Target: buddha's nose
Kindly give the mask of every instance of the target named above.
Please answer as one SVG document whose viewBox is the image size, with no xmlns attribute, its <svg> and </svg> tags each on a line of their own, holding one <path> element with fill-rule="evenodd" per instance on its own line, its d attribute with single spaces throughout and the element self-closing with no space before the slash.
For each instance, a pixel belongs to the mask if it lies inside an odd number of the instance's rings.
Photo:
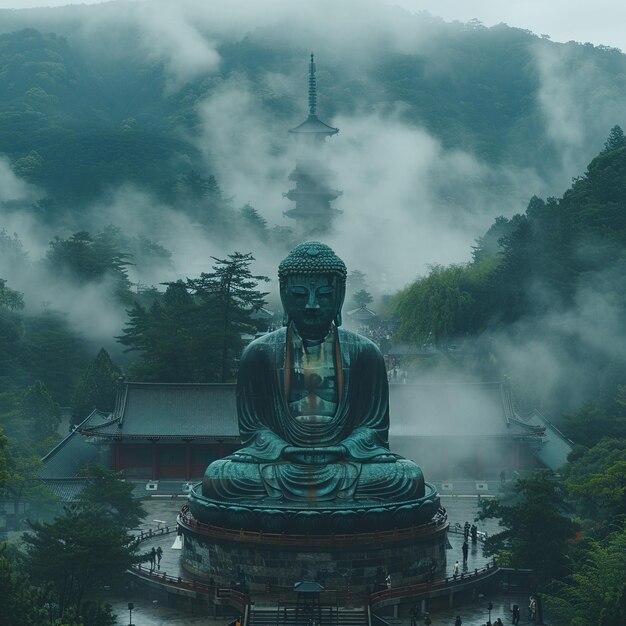
<svg viewBox="0 0 626 626">
<path fill-rule="evenodd" d="M 315 295 L 311 295 L 308 300 L 306 307 L 307 310 L 313 310 L 318 309 L 320 308 L 319 304 Z"/>
</svg>

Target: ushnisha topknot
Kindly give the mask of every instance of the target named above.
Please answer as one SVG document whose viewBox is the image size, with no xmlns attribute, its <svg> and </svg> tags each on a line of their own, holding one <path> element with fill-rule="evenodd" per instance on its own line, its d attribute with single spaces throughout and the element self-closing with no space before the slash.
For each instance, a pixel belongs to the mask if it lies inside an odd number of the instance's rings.
<svg viewBox="0 0 626 626">
<path fill-rule="evenodd" d="M 308 241 L 297 245 L 279 265 L 278 273 L 280 285 L 284 284 L 287 276 L 297 274 L 308 274 L 333 273 L 338 276 L 342 284 L 346 283 L 347 270 L 345 264 L 334 252 L 329 246 L 315 241 Z"/>
</svg>

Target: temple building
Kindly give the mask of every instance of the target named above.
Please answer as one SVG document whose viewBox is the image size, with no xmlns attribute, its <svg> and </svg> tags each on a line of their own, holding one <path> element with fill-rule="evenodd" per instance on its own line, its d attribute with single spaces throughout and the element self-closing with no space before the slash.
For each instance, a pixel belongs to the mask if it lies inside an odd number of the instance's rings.
<svg viewBox="0 0 626 626">
<path fill-rule="evenodd" d="M 307 234 L 327 232 L 331 228 L 333 218 L 342 212 L 331 207 L 331 202 L 341 195 L 341 191 L 331 188 L 329 181 L 332 172 L 324 165 L 322 154 L 326 138 L 338 133 L 339 129 L 328 125 L 317 117 L 317 100 L 316 67 L 312 53 L 309 68 L 309 89 L 308 94 L 309 114 L 306 120 L 288 131 L 295 136 L 298 144 L 299 155 L 296 167 L 288 178 L 295 183 L 295 187 L 282 195 L 295 203 L 295 207 L 283 213 L 288 217 L 297 221 L 299 230 Z"/>
<path fill-rule="evenodd" d="M 229 454 L 240 447 L 234 384 L 189 384 L 143 383 L 122 381 L 115 410 L 110 416 L 95 410 L 69 435 L 43 458 L 42 480 L 63 500 L 71 500 L 83 483 L 76 476 L 80 469 L 89 463 L 98 463 L 121 472 L 128 479 L 137 482 L 137 493 L 171 494 L 187 491 L 189 482 L 200 480 L 208 462 Z M 490 383 L 396 383 L 392 376 L 390 385 L 391 443 L 393 449 L 421 464 L 435 482 L 452 481 L 460 478 L 479 481 L 494 479 L 503 469 L 510 478 L 514 472 L 544 467 L 557 470 L 565 462 L 572 446 L 546 418 L 536 411 L 522 416 L 515 410 L 507 381 Z"/>
</svg>

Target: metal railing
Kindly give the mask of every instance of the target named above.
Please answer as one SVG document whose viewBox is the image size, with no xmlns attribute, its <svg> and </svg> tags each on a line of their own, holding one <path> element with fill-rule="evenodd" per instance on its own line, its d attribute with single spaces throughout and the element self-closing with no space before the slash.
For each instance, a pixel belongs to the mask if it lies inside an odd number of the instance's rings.
<svg viewBox="0 0 626 626">
<path fill-rule="evenodd" d="M 499 572 L 499 569 L 496 564 L 495 559 L 482 568 L 476 568 L 474 572 L 468 573 L 463 572 L 455 576 L 451 576 L 431 582 L 426 582 L 386 589 L 369 594 L 368 603 L 372 609 L 388 604 L 392 600 L 400 599 L 409 597 L 416 600 L 421 596 L 448 589 L 462 587 L 469 583 L 475 583 L 476 581 L 488 578 Z"/>
<path fill-rule="evenodd" d="M 186 579 L 168 575 L 139 564 L 132 567 L 132 573 L 141 578 L 155 582 L 171 586 L 176 588 L 194 592 L 205 595 L 216 600 L 237 605 L 243 610 L 250 602 L 249 594 L 233 589 L 219 587 L 191 579 Z"/>
</svg>

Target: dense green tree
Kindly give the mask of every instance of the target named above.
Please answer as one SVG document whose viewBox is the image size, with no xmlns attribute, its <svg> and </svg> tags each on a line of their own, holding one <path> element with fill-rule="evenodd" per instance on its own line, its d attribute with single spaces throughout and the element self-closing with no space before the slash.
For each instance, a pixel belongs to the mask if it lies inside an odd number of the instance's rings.
<svg viewBox="0 0 626 626">
<path fill-rule="evenodd" d="M 51 396 L 43 382 L 37 381 L 25 391 L 20 404 L 20 416 L 22 421 L 28 425 L 28 433 L 26 439 L 39 450 L 45 451 L 59 439 L 58 431 L 61 419 L 60 407 Z"/>
<path fill-rule="evenodd" d="M 485 314 L 480 303 L 482 299 L 484 282 L 482 274 L 484 268 L 480 264 L 474 267 L 457 265 L 448 267 L 434 266 L 426 277 L 419 279 L 394 296 L 394 304 L 395 312 L 401 322 L 396 336 L 401 340 L 423 343 L 428 339 L 443 341 L 479 330 Z"/>
<path fill-rule="evenodd" d="M 69 322 L 67 316 L 54 310 L 47 310 L 37 316 L 23 318 L 23 337 L 20 349 L 22 365 L 28 372 L 30 380 L 41 380 L 55 400 L 63 406 L 68 406 L 81 375 L 90 362 L 90 351 L 84 338 L 77 334 Z"/>
<path fill-rule="evenodd" d="M 576 450 L 565 469 L 567 487 L 580 515 L 586 519 L 596 533 L 606 534 L 606 529 L 626 521 L 626 460 L 626 438 L 616 439 L 606 437 L 589 449 Z"/>
<path fill-rule="evenodd" d="M 44 607 L 48 598 L 44 588 L 33 587 L 26 572 L 26 565 L 24 557 L 17 549 L 10 549 L 7 544 L 3 542 L 0 546 L 0 614 L 3 626 L 47 626 L 51 624 L 50 615 Z"/>
<path fill-rule="evenodd" d="M 87 484 L 81 493 L 78 500 L 78 505 L 91 509 L 97 509 L 101 511 L 103 516 L 110 518 L 112 524 L 129 530 L 137 527 L 146 514 L 145 510 L 140 500 L 133 497 L 134 484 L 124 481 L 114 472 L 98 465 L 89 465 L 81 471 L 79 475 L 87 480 Z"/>
<path fill-rule="evenodd" d="M 50 245 L 46 258 L 47 264 L 51 272 L 63 275 L 80 284 L 108 279 L 112 281 L 111 293 L 122 302 L 129 302 L 130 283 L 128 276 L 127 268 L 130 263 L 130 255 L 118 247 L 116 237 L 109 231 L 105 230 L 94 237 L 85 231 L 76 232 L 67 239 L 56 238 Z"/>
<path fill-rule="evenodd" d="M 6 287 L 6 280 L 0 278 L 0 310 L 3 309 L 10 311 L 19 310 L 23 309 L 24 303 L 22 294 Z"/>
<path fill-rule="evenodd" d="M 9 477 L 9 474 L 7 460 L 7 445 L 8 441 L 1 427 L 0 429 L 0 489 L 2 489 L 6 483 Z"/>
<path fill-rule="evenodd" d="M 619 125 L 614 125 L 616 126 L 612 127 L 608 137 L 604 145 L 604 152 L 609 152 L 626 146 L 626 138 L 622 129 Z"/>
<path fill-rule="evenodd" d="M 74 423 L 79 423 L 95 408 L 104 412 L 110 412 L 114 411 L 121 370 L 113 364 L 106 350 L 102 348 L 92 363 L 82 376 L 72 401 L 72 417 Z"/>
<path fill-rule="evenodd" d="M 570 518 L 570 513 L 563 484 L 557 481 L 551 473 L 545 472 L 518 481 L 513 487 L 512 497 L 510 503 L 499 498 L 482 502 L 482 509 L 479 515 L 480 519 L 495 518 L 503 530 L 490 536 L 485 540 L 484 549 L 487 554 L 495 554 L 498 560 L 513 567 L 530 568 L 534 570 L 534 580 L 538 588 L 542 588 L 552 580 L 561 578 L 565 574 L 567 567 L 567 542 L 575 533 L 577 526 Z"/>
<path fill-rule="evenodd" d="M 494 221 L 485 234 L 476 240 L 476 245 L 472 247 L 472 257 L 475 262 L 480 262 L 490 257 L 496 257 L 502 250 L 502 246 L 501 242 L 504 237 L 510 234 L 515 227 L 515 222 L 502 216 L 498 216 Z M 535 201 L 534 197 L 531 202 Z"/>
<path fill-rule="evenodd" d="M 267 221 L 262 217 L 258 210 L 248 203 L 239 210 L 239 215 L 244 228 L 246 229 L 260 241 L 267 241 L 268 235 Z"/>
<path fill-rule="evenodd" d="M 61 618 L 80 615 L 84 603 L 101 586 L 119 578 L 137 560 L 134 541 L 123 526 L 113 523 L 111 517 L 103 514 L 100 507 L 83 507 L 73 510 L 68 508 L 63 515 L 48 523 L 30 523 L 32 531 L 23 536 L 29 558 L 28 569 L 34 584 L 51 585 Z"/>
<path fill-rule="evenodd" d="M 585 548 L 582 558 L 582 562 L 577 564 L 575 572 L 566 577 L 564 581 L 556 581 L 544 601 L 549 608 L 551 621 L 556 626 L 588 626 L 593 625 L 602 626 L 623 623 L 623 619 L 626 615 L 624 611 L 624 595 L 626 587 L 626 561 L 623 556 L 626 552 L 626 531 L 613 533 L 604 543 L 592 542 Z"/>
<path fill-rule="evenodd" d="M 215 380 L 218 367 L 216 358 L 217 352 L 213 346 L 216 329 L 210 326 L 210 319 L 205 319 L 200 315 L 199 307 L 187 290 L 185 283 L 180 281 L 168 284 L 165 294 L 148 308 L 144 307 L 137 303 L 128 313 L 129 317 L 128 323 L 119 339 L 131 351 L 137 352 L 141 359 L 131 367 L 131 373 L 141 380 L 151 381 L 184 382 Z"/>
<path fill-rule="evenodd" d="M 268 277 L 252 274 L 250 266 L 254 258 L 250 253 L 235 252 L 222 259 L 212 257 L 215 262 L 211 273 L 202 273 L 198 279 L 190 279 L 187 284 L 191 292 L 199 301 L 201 310 L 218 330 L 220 337 L 220 381 L 225 382 L 231 380 L 236 369 L 235 359 L 239 357 L 244 344 L 242 334 L 256 332 L 257 328 L 250 315 L 264 305 L 267 293 L 257 290 L 259 282 L 268 281 Z"/>
<path fill-rule="evenodd" d="M 617 412 L 609 411 L 598 402 L 594 401 L 585 404 L 577 412 L 565 415 L 564 429 L 572 440 L 590 447 L 598 443 L 602 438 L 626 438 L 626 416 L 623 411 Z"/>
<path fill-rule="evenodd" d="M 373 298 L 371 294 L 366 289 L 361 289 L 352 296 L 352 300 L 357 307 L 362 307 L 366 306 L 372 302 Z"/>
</svg>

